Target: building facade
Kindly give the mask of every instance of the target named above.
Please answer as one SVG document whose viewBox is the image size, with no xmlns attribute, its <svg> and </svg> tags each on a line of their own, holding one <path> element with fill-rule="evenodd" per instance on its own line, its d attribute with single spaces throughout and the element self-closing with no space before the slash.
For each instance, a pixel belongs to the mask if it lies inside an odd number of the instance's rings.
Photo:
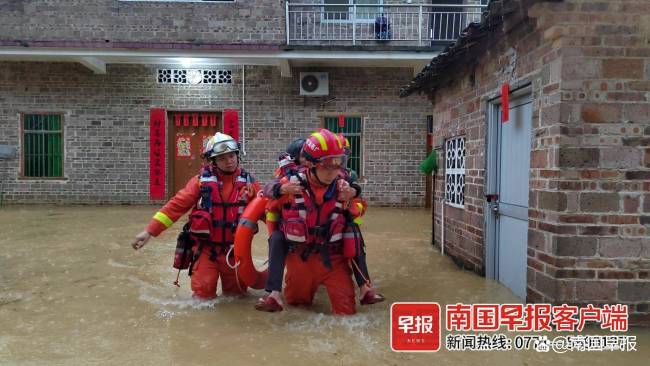
<svg viewBox="0 0 650 366">
<path fill-rule="evenodd" d="M 437 205 L 434 217 L 437 243 L 462 266 L 499 281 L 530 302 L 570 303 L 579 305 L 620 303 L 628 305 L 633 323 L 650 324 L 650 53 L 647 43 L 650 36 L 650 4 L 646 1 L 500 1 L 493 2 L 481 25 L 469 28 L 467 34 L 426 68 L 402 92 L 403 96 L 418 91 L 428 93 L 433 99 L 433 141 L 444 157 L 446 171 L 438 175 L 437 198 L 446 202 Z"/>
<path fill-rule="evenodd" d="M 323 126 L 345 133 L 353 144 L 353 166 L 358 172 L 371 205 L 425 206 L 425 180 L 417 171 L 417 165 L 426 155 L 426 118 L 431 112 L 424 98 L 397 99 L 398 88 L 410 80 L 462 26 L 478 16 L 482 8 L 456 1 L 440 1 L 465 5 L 452 12 L 448 8 L 435 9 L 423 1 L 406 4 L 402 1 L 350 2 L 347 7 L 324 1 L 294 6 L 291 2 L 250 0 L 224 1 L 147 1 L 105 0 L 95 1 L 6 2 L 0 6 L 0 187 L 3 203 L 158 203 L 174 194 L 198 168 L 204 136 L 219 130 L 237 135 L 246 167 L 261 180 L 269 180 L 278 156 L 288 142 Z M 320 78 L 318 88 L 313 90 L 304 79 L 310 75 Z"/>
</svg>

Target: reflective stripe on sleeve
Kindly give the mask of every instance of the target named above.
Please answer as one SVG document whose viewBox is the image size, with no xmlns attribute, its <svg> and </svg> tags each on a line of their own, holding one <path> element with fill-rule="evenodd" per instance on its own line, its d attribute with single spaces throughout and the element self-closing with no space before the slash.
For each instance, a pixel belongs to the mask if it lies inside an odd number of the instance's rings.
<svg viewBox="0 0 650 366">
<path fill-rule="evenodd" d="M 159 212 L 156 213 L 153 218 L 160 222 L 167 228 L 168 228 L 174 223 L 168 216 L 163 213 L 159 211 Z"/>
</svg>

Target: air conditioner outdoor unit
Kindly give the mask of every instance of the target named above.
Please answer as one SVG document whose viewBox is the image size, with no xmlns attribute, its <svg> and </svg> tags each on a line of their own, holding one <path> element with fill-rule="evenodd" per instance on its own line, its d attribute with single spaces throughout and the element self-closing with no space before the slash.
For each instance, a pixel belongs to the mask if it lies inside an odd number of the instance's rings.
<svg viewBox="0 0 650 366">
<path fill-rule="evenodd" d="M 325 96 L 329 94 L 328 72 L 301 72 L 299 76 L 300 82 L 300 95 L 305 96 Z"/>
</svg>

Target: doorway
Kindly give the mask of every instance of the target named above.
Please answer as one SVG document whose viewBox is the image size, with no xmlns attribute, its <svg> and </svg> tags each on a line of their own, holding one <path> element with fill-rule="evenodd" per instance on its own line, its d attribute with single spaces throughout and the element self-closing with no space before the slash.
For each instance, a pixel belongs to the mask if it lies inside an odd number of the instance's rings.
<svg viewBox="0 0 650 366">
<path fill-rule="evenodd" d="M 191 177 L 198 174 L 200 168 L 204 165 L 204 160 L 201 156 L 207 140 L 222 128 L 222 117 L 220 112 L 173 112 L 169 112 L 168 120 L 171 124 L 169 136 L 169 150 L 170 174 L 169 183 L 171 188 L 169 192 L 171 197 L 184 187 Z"/>
<path fill-rule="evenodd" d="M 530 156 L 532 113 L 532 99 L 529 87 L 511 93 L 509 107 L 509 122 L 501 123 L 502 106 L 497 102 L 491 103 L 488 110 L 487 165 L 487 190 L 485 211 L 486 229 L 486 277 L 495 279 L 511 289 L 513 293 L 522 299 L 526 300 L 527 274 L 528 219 Z"/>
</svg>

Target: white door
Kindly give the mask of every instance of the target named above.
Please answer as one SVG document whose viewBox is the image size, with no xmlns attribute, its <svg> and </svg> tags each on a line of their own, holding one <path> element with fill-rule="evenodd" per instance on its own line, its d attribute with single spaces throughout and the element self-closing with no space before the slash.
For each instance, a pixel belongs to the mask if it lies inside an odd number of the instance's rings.
<svg viewBox="0 0 650 366">
<path fill-rule="evenodd" d="M 508 287 L 522 299 L 526 299 L 527 271 L 528 217 L 531 126 L 532 121 L 532 102 L 529 94 L 511 99 L 508 123 L 501 123 L 501 106 L 494 106 L 494 113 L 491 112 L 489 142 L 489 174 L 488 193 L 493 194 L 487 207 L 488 234 L 488 276 L 496 279 Z"/>
</svg>

